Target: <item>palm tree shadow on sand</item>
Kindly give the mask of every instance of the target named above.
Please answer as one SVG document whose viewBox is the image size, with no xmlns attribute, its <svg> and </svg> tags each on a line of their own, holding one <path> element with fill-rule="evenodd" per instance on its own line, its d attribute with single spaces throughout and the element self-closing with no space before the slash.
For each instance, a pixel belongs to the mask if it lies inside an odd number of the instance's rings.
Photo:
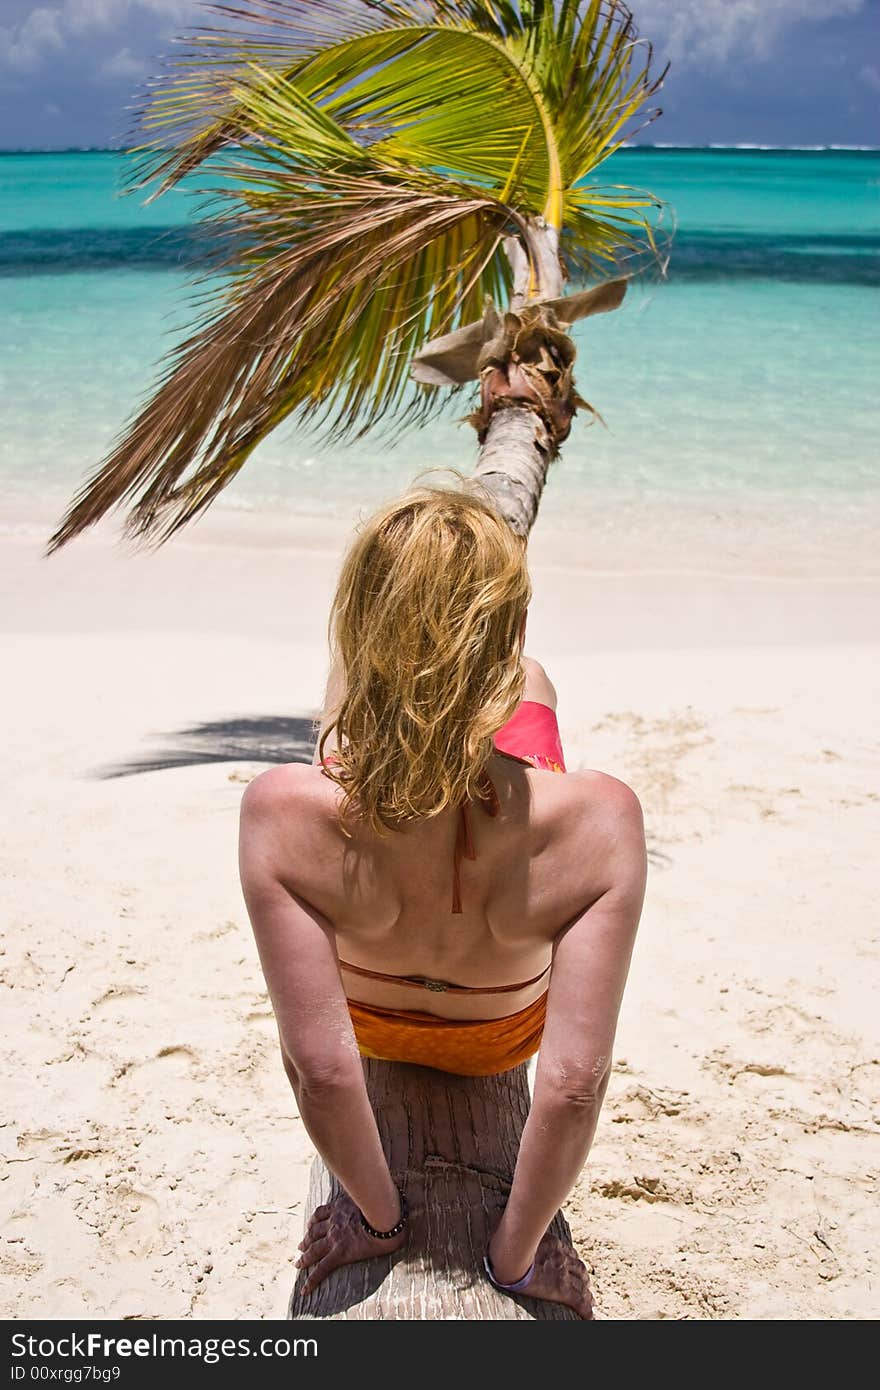
<svg viewBox="0 0 880 1390">
<path fill-rule="evenodd" d="M 244 762 L 274 764 L 297 762 L 311 763 L 315 743 L 315 725 L 312 716 L 284 717 L 263 716 L 235 718 L 199 723 L 157 737 L 166 745 L 144 756 L 94 770 L 90 775 L 101 780 L 207 764 Z"/>
<path fill-rule="evenodd" d="M 315 720 L 311 717 L 279 717 L 266 716 L 205 722 L 155 737 L 175 743 L 143 757 L 97 769 L 90 774 L 93 779 L 105 780 L 152 772 L 207 764 L 247 762 L 273 765 L 296 762 L 311 763 L 315 745 Z M 673 859 L 648 836 L 648 861 L 656 871 L 672 867 Z"/>
</svg>

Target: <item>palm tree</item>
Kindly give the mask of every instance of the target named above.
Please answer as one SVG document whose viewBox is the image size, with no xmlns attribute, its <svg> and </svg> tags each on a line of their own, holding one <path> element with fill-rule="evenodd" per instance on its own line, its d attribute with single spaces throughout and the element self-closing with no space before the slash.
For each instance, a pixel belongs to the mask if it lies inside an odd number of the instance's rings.
<svg viewBox="0 0 880 1390">
<path fill-rule="evenodd" d="M 472 418 L 483 446 L 476 471 L 515 530 L 529 534 L 547 471 L 581 402 L 572 383 L 574 348 L 566 329 L 579 317 L 617 307 L 634 261 L 656 249 L 651 214 L 660 205 L 648 194 L 585 181 L 624 140 L 631 120 L 661 83 L 649 78 L 650 50 L 638 43 L 629 9 L 615 0 L 242 0 L 217 7 L 228 26 L 196 37 L 190 56 L 150 97 L 143 118 L 150 142 L 139 149 L 132 183 L 160 194 L 199 169 L 219 180 L 205 221 L 216 234 L 227 275 L 209 293 L 204 318 L 174 354 L 154 395 L 74 502 L 49 543 L 54 551 L 120 504 L 128 504 L 127 528 L 133 535 L 161 542 L 206 508 L 278 422 L 293 414 L 338 438 L 427 420 L 455 391 L 479 379 L 481 400 Z M 371 1060 L 366 1079 L 386 1150 L 406 1172 L 414 1237 L 401 1259 L 365 1280 L 359 1265 L 338 1272 L 304 1305 L 300 1280 L 291 1297 L 290 1317 L 571 1318 L 561 1305 L 542 1304 L 531 1315 L 478 1279 L 462 1279 L 486 1244 L 485 1220 L 503 1199 L 530 1101 L 524 1065 L 499 1077 L 467 1078 Z M 333 1190 L 327 1170 L 315 1163 L 306 1215 Z M 563 297 L 565 278 L 601 283 Z M 568 1234 L 560 1213 L 554 1231 Z"/>
<path fill-rule="evenodd" d="M 122 503 L 131 535 L 161 542 L 210 505 L 269 431 L 291 414 L 336 439 L 427 420 L 458 389 L 479 378 L 482 398 L 473 417 L 483 449 L 476 470 L 517 532 L 529 533 L 547 471 L 581 401 L 572 383 L 573 344 L 566 330 L 576 318 L 619 305 L 634 258 L 657 248 L 652 224 L 659 202 L 648 193 L 586 181 L 631 132 L 631 122 L 663 80 L 650 77 L 651 48 L 638 40 L 629 8 L 617 0 L 244 0 L 212 6 L 226 26 L 198 31 L 184 57 L 146 98 L 131 184 L 158 196 L 189 174 L 215 181 L 204 210 L 225 274 L 207 291 L 201 319 L 171 356 L 154 394 L 74 500 L 48 545 L 54 551 Z M 563 282 L 601 283 L 563 297 Z"/>
</svg>

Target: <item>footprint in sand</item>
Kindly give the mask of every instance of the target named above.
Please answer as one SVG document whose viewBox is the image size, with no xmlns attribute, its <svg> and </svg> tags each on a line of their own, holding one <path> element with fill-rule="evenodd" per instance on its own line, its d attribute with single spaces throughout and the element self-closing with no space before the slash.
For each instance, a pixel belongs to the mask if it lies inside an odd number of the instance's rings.
<svg viewBox="0 0 880 1390">
<path fill-rule="evenodd" d="M 16 1142 L 18 1151 L 27 1156 L 51 1158 L 55 1156 L 57 1141 L 65 1141 L 66 1137 L 63 1132 L 44 1128 L 39 1129 L 22 1131 L 18 1136 Z"/>
<path fill-rule="evenodd" d="M 672 1190 L 659 1177 L 634 1175 L 629 1179 L 614 1179 L 603 1181 L 596 1181 L 591 1184 L 591 1191 L 603 1197 L 645 1202 L 649 1204 L 661 1202 L 684 1202 L 688 1204 L 693 1202 L 693 1195 L 689 1190 L 677 1193 Z"/>
<path fill-rule="evenodd" d="M 219 939 L 231 933 L 237 932 L 242 930 L 237 922 L 231 920 L 227 920 L 210 929 L 197 933 L 195 938 L 200 941 L 210 941 Z"/>
<path fill-rule="evenodd" d="M 106 1204 L 104 1214 L 107 1224 L 102 1234 L 102 1245 L 109 1248 L 118 1256 L 144 1257 L 154 1252 L 160 1242 L 164 1247 L 169 1237 L 162 1224 L 162 1206 L 152 1195 L 124 1181 L 106 1192 Z"/>
<path fill-rule="evenodd" d="M 92 1009 L 105 1009 L 109 1006 L 124 1002 L 133 998 L 147 994 L 146 988 L 126 986 L 110 986 L 103 994 L 93 1001 Z"/>
<path fill-rule="evenodd" d="M 114 1084 L 123 1080 L 152 1085 L 156 1082 L 157 1074 L 161 1074 L 165 1081 L 171 1077 L 180 1077 L 190 1079 L 199 1060 L 199 1055 L 194 1049 L 182 1044 L 173 1044 L 161 1048 L 153 1057 L 125 1062 L 118 1070 L 113 1079 Z"/>
<path fill-rule="evenodd" d="M 610 1118 L 612 1123 L 619 1124 L 636 1123 L 661 1116 L 676 1117 L 684 1111 L 692 1111 L 692 1104 L 686 1092 L 679 1092 L 669 1089 L 653 1088 L 640 1084 L 634 1084 L 621 1095 L 610 1098 Z"/>
</svg>

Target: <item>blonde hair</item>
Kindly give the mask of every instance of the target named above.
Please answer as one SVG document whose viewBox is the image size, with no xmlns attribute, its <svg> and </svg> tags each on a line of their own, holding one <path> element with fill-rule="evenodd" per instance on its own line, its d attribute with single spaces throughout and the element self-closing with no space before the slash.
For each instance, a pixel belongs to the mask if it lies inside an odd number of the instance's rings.
<svg viewBox="0 0 880 1390">
<path fill-rule="evenodd" d="M 420 486 L 379 510 L 364 523 L 344 560 L 330 616 L 331 648 L 342 669 L 343 693 L 319 743 L 319 759 L 331 729 L 336 731 L 335 761 L 324 770 L 346 792 L 340 807 L 343 820 L 352 813 L 379 833 L 440 812 L 478 794 L 493 747 L 493 737 L 518 707 L 524 687 L 520 635 L 531 592 L 524 541 L 516 536 L 488 499 L 477 494 L 474 483 L 458 475 L 460 488 Z"/>
</svg>

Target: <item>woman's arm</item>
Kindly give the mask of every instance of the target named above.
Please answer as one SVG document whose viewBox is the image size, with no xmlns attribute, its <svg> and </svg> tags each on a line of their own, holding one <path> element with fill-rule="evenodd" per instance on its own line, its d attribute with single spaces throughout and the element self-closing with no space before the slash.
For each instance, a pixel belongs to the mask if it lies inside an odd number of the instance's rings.
<svg viewBox="0 0 880 1390">
<path fill-rule="evenodd" d="M 275 768 L 252 781 L 243 798 L 240 827 L 240 871 L 243 890 L 278 1027 L 284 1064 L 295 1094 L 301 1118 L 319 1154 L 368 1221 L 378 1231 L 390 1230 L 400 1219 L 399 1196 L 382 1149 L 341 982 L 331 924 L 286 885 L 282 859 L 287 870 L 294 861 L 303 818 L 303 769 L 292 766 Z"/>
<path fill-rule="evenodd" d="M 606 889 L 558 938 L 554 951 L 545 1028 L 536 1073 L 532 1107 L 524 1130 L 508 1203 L 490 1242 L 490 1258 L 495 1275 L 502 1283 L 514 1283 L 529 1269 L 543 1235 L 579 1176 L 589 1152 L 610 1073 L 613 1039 L 644 895 L 646 858 L 641 812 L 637 797 L 624 785 L 608 777 L 603 788 Z M 585 828 L 595 844 L 596 825 Z"/>
</svg>

